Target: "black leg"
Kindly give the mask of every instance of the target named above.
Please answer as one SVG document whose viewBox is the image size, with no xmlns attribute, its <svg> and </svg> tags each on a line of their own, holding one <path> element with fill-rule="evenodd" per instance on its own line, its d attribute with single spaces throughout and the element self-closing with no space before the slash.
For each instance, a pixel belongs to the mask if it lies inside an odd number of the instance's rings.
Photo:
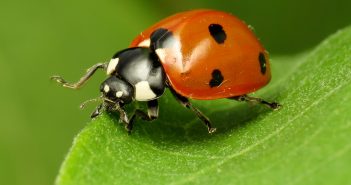
<svg viewBox="0 0 351 185">
<path fill-rule="evenodd" d="M 257 103 L 262 104 L 274 110 L 277 110 L 282 107 L 281 106 L 279 103 L 275 102 L 269 102 L 264 100 L 260 98 L 252 97 L 245 95 L 240 95 L 242 96 L 237 96 L 229 98 L 229 99 L 233 99 L 239 101 L 243 101 Z"/>
<path fill-rule="evenodd" d="M 118 112 L 119 112 L 120 116 L 120 120 L 126 125 L 128 125 L 130 122 L 128 116 L 126 112 L 120 104 L 116 103 L 113 109 L 114 110 Z"/>
<path fill-rule="evenodd" d="M 100 115 L 102 112 L 103 106 L 104 108 L 103 104 L 99 104 L 101 105 L 98 105 L 94 111 L 92 112 L 90 117 L 93 118 L 94 118 Z"/>
<path fill-rule="evenodd" d="M 87 70 L 87 73 L 83 76 L 82 76 L 78 82 L 74 83 L 70 83 L 65 80 L 60 76 L 53 76 L 52 75 L 51 80 L 54 80 L 59 83 L 63 85 L 63 87 L 65 87 L 73 89 L 77 89 L 83 86 L 86 81 L 95 73 L 97 69 L 102 68 L 102 69 L 106 69 L 107 64 L 105 63 L 100 63 L 96 64 Z"/>
<path fill-rule="evenodd" d="M 134 121 L 136 117 L 137 116 L 144 120 L 149 121 L 150 121 L 154 120 L 158 118 L 158 111 L 159 113 L 158 103 L 157 99 L 146 102 L 148 103 L 147 104 L 148 108 L 148 113 L 146 113 L 139 109 L 136 109 L 129 122 L 125 127 L 128 132 L 132 132 L 131 131 L 133 128 Z"/>
<path fill-rule="evenodd" d="M 120 116 L 120 120 L 125 124 L 125 129 L 130 133 L 133 128 L 134 120 L 135 122 L 136 116 L 137 116 L 144 120 L 149 121 L 151 121 L 157 119 L 159 110 L 158 106 L 158 102 L 156 99 L 147 102 L 148 109 L 148 113 L 146 113 L 139 109 L 135 110 L 134 114 L 133 114 L 129 120 L 127 112 L 123 109 L 123 104 L 118 103 L 114 104 L 111 104 L 111 102 L 105 102 L 97 107 L 91 115 L 91 119 L 101 114 L 102 113 L 102 109 L 106 109 L 107 111 L 114 112 L 118 112 Z"/>
<path fill-rule="evenodd" d="M 153 120 L 158 118 L 159 112 L 158 100 L 156 99 L 154 100 L 152 100 L 147 102 L 148 112 L 148 117 Z"/>
<path fill-rule="evenodd" d="M 128 132 L 129 134 L 131 133 L 131 129 L 128 128 L 131 127 L 132 129 L 131 121 L 130 121 L 126 112 L 123 108 L 123 105 L 121 105 L 118 103 L 117 103 L 112 107 L 108 107 L 107 110 L 110 111 L 115 111 L 119 112 L 120 118 L 121 121 L 125 124 L 125 128 Z"/>
<path fill-rule="evenodd" d="M 213 128 L 209 119 L 198 109 L 192 106 L 192 105 L 187 98 L 177 93 L 173 88 L 169 86 L 169 88 L 172 93 L 179 103 L 185 107 L 193 111 L 197 116 L 205 125 L 207 128 L 209 133 L 212 133 L 216 131 L 216 128 Z"/>
</svg>

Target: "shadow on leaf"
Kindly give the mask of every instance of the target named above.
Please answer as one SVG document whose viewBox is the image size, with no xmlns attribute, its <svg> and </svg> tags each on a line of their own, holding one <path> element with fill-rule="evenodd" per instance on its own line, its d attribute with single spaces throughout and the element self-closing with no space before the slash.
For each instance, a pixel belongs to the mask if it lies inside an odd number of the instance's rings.
<svg viewBox="0 0 351 185">
<path fill-rule="evenodd" d="M 240 103 L 233 100 L 224 99 L 208 101 L 192 101 L 192 103 L 202 111 L 212 122 L 213 127 L 217 128 L 216 132 L 212 134 L 208 133 L 206 128 L 203 124 L 192 111 L 182 107 L 167 91 L 166 96 L 160 99 L 160 112 L 159 117 L 156 121 L 149 122 L 139 119 L 136 120 L 132 133 L 130 137 L 141 142 L 146 138 L 152 142 L 173 145 L 191 145 L 195 143 L 213 139 L 215 137 L 222 137 L 236 132 L 250 124 L 255 120 L 263 118 L 265 114 L 271 112 L 272 110 L 264 106 L 257 104 L 249 104 L 245 102 Z M 115 124 L 118 129 L 124 129 L 124 125 L 119 123 L 117 114 L 113 114 L 109 117 L 113 118 Z"/>
</svg>

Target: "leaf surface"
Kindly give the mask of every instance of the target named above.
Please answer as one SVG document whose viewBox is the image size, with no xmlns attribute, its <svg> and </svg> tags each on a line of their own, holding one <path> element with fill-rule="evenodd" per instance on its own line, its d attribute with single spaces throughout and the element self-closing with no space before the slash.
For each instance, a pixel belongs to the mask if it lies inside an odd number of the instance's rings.
<svg viewBox="0 0 351 185">
<path fill-rule="evenodd" d="M 62 166 L 56 181 L 58 185 L 119 184 L 277 184 L 351 184 L 351 155 L 351 26 L 332 35 L 311 51 L 293 56 L 272 57 L 273 79 L 270 85 L 252 95 L 282 103 L 283 108 L 277 111 L 272 111 L 263 106 L 237 102 L 229 100 L 203 101 L 191 101 L 210 118 L 217 129 L 215 134 L 209 135 L 200 121 L 189 111 L 181 107 L 169 93 L 161 98 L 159 120 L 152 122 L 137 121 L 131 136 L 127 134 L 115 115 L 104 114 L 91 122 L 78 134 Z"/>
</svg>

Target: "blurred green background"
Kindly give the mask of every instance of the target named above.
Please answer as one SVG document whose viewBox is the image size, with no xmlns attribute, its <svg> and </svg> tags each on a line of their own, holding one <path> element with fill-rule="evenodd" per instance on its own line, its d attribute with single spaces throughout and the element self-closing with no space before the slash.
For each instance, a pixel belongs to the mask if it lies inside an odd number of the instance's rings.
<svg viewBox="0 0 351 185">
<path fill-rule="evenodd" d="M 186 0 L 122 1 L 105 0 L 97 1 L 68 0 L 54 1 L 34 0 L 30 1 L 18 0 L 0 0 L 0 104 L 0 184 L 23 184 L 44 185 L 53 183 L 61 163 L 71 144 L 74 137 L 84 126 L 89 120 L 89 115 L 93 107 L 88 106 L 86 110 L 80 111 L 78 107 L 82 101 L 98 96 L 98 86 L 104 77 L 103 73 L 98 73 L 86 87 L 78 91 L 73 91 L 62 88 L 49 81 L 49 76 L 56 74 L 61 74 L 68 80 L 73 81 L 78 79 L 88 67 L 98 62 L 107 61 L 115 52 L 128 46 L 130 41 L 144 29 L 161 19 L 176 12 L 198 8 L 206 8 L 222 10 L 233 13 L 254 27 L 256 32 L 272 56 L 288 55 L 304 51 L 319 43 L 326 36 L 351 23 L 351 0 L 298 0 L 292 1 L 270 0 L 261 1 L 257 0 L 205 0 L 192 1 Z"/>
</svg>

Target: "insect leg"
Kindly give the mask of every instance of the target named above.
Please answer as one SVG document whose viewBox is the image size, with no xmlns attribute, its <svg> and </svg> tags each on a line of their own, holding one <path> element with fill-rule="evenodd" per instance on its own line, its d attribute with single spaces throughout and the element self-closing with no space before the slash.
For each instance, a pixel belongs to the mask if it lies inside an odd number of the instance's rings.
<svg viewBox="0 0 351 185">
<path fill-rule="evenodd" d="M 93 118 L 97 117 L 98 116 L 102 113 L 102 111 L 103 107 L 104 109 L 103 104 L 99 104 L 101 105 L 98 105 L 94 111 L 92 112 L 90 117 Z"/>
<path fill-rule="evenodd" d="M 232 99 L 242 102 L 242 101 L 249 102 L 257 103 L 262 104 L 274 110 L 277 110 L 283 106 L 276 102 L 269 102 L 260 98 L 252 97 L 251 97 L 247 95 L 240 95 L 242 96 L 237 96 L 231 97 L 228 99 Z"/>
<path fill-rule="evenodd" d="M 63 87 L 65 87 L 73 89 L 77 89 L 83 86 L 86 81 L 89 80 L 89 79 L 99 68 L 106 69 L 107 65 L 107 63 L 98 63 L 88 69 L 86 74 L 85 75 L 81 77 L 79 81 L 75 83 L 70 83 L 65 80 L 60 76 L 53 76 L 52 75 L 51 80 L 54 80 L 59 83 L 62 84 Z"/>
<path fill-rule="evenodd" d="M 179 94 L 171 87 L 169 87 L 169 88 L 173 95 L 177 100 L 180 104 L 189 109 L 193 111 L 197 116 L 205 125 L 207 128 L 209 133 L 212 133 L 216 131 L 216 128 L 213 128 L 210 121 L 200 110 L 195 107 L 192 106 L 192 105 L 187 98 Z"/>
<path fill-rule="evenodd" d="M 146 113 L 139 109 L 136 109 L 130 120 L 130 121 L 126 126 L 126 130 L 130 133 L 133 127 L 133 124 L 136 117 L 137 116 L 144 120 L 149 121 L 151 121 L 157 119 L 158 117 L 159 110 L 158 103 L 157 99 L 149 101 L 147 103 L 148 110 L 148 113 Z"/>
</svg>

